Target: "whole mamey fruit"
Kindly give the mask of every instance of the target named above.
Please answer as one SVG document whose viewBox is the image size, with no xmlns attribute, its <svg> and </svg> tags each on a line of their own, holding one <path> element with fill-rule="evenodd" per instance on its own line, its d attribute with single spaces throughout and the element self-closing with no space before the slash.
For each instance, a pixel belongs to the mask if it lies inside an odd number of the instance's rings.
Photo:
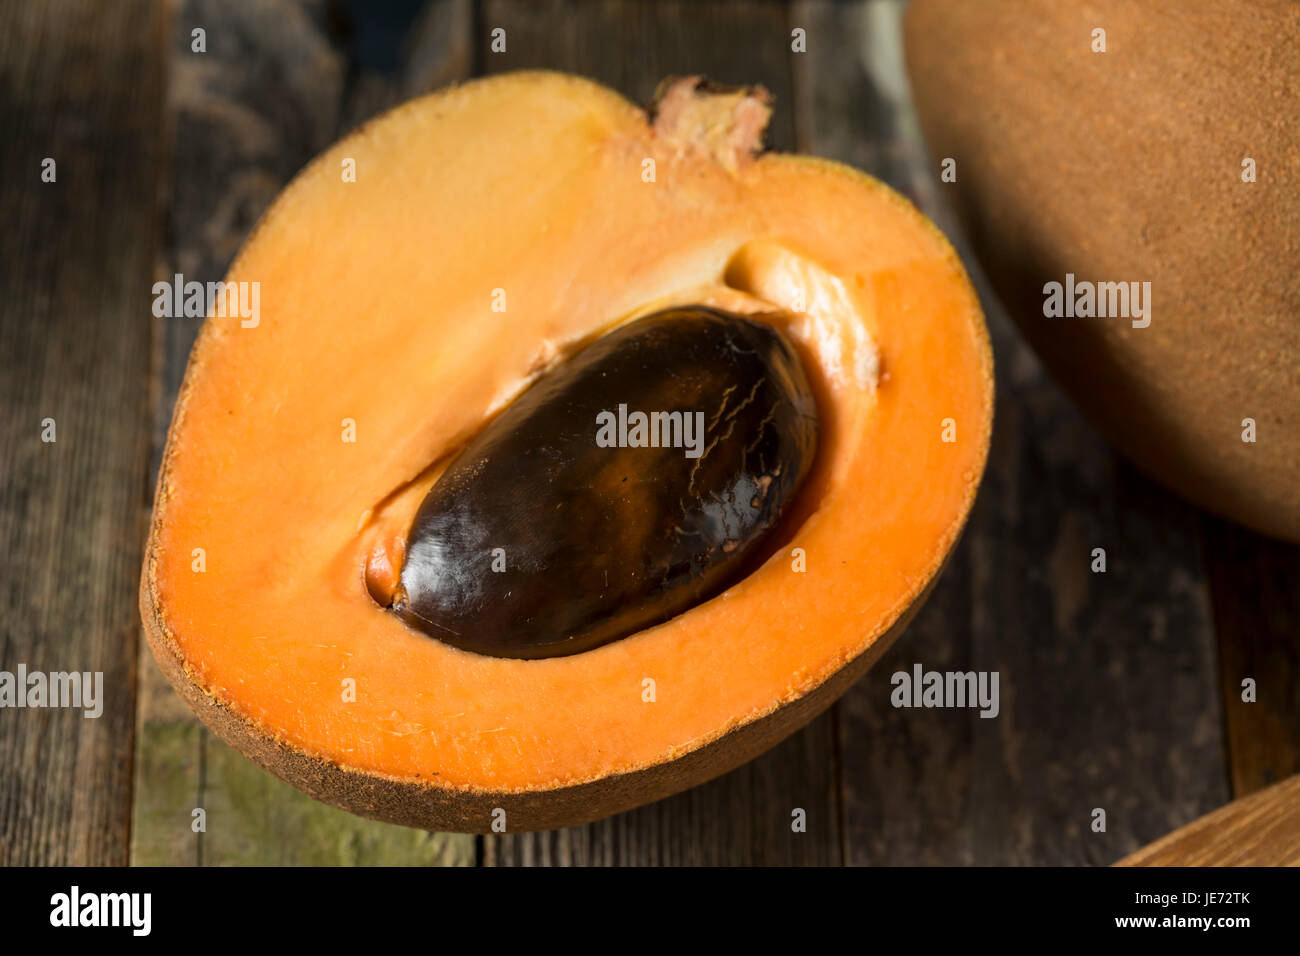
<svg viewBox="0 0 1300 956">
<path fill-rule="evenodd" d="M 1145 470 L 1196 503 L 1272 535 L 1300 541 L 1300 7 L 1282 0 L 1072 4 L 1039 0 L 913 1 L 906 20 L 906 48 L 916 103 L 935 161 L 953 160 L 947 189 L 983 265 L 1025 335 L 1060 382 L 1120 450 Z"/>
</svg>

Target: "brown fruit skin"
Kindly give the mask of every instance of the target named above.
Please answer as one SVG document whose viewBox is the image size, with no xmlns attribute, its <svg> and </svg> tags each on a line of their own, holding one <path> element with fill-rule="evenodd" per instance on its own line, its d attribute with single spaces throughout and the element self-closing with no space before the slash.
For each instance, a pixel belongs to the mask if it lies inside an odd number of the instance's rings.
<svg viewBox="0 0 1300 956">
<path fill-rule="evenodd" d="M 917 107 L 933 157 L 956 159 L 957 182 L 942 184 L 1007 309 L 1051 372 L 1118 449 L 1144 470 L 1198 505 L 1274 536 L 1300 542 L 1300 103 L 1300 5 L 1279 0 L 1226 4 L 1208 0 L 1080 5 L 1040 0 L 912 1 L 905 22 L 906 51 Z M 1080 281 L 1151 281 L 1151 325 L 1134 329 L 1126 319 L 1044 318 L 1044 282 L 1062 281 L 1069 271 Z M 1257 163 L 1257 183 L 1242 183 L 1242 161 L 1249 156 Z M 1092 53 L 1092 30 L 1105 28 L 1107 53 Z M 1242 442 L 1244 418 L 1256 420 L 1256 444 Z"/>
</svg>

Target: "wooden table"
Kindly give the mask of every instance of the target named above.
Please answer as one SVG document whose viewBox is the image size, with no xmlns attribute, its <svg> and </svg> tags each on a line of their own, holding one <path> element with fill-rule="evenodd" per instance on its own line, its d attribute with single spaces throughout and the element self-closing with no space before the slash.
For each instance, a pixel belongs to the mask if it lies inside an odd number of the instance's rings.
<svg viewBox="0 0 1300 956">
<path fill-rule="evenodd" d="M 909 105 L 897 33 L 901 2 L 549 2 L 442 0 L 393 4 L 389 18 L 357 21 L 351 5 L 302 0 L 30 0 L 0 6 L 0 225 L 0 373 L 5 456 L 0 513 L 4 592 L 0 669 L 103 670 L 108 701 L 98 721 L 67 710 L 0 710 L 0 860 L 7 863 L 834 864 L 1108 864 L 1223 803 L 1300 770 L 1300 552 L 1200 514 L 1118 460 L 1045 375 L 977 274 L 997 352 L 998 412 L 989 469 L 968 530 L 933 598 L 890 655 L 831 711 L 771 753 L 711 784 L 614 819 L 567 831 L 479 838 L 412 831 L 357 819 L 302 797 L 209 735 L 163 681 L 142 642 L 135 597 L 141 548 L 162 441 L 198 320 L 153 318 L 150 285 L 160 278 L 219 279 L 244 236 L 284 183 L 316 152 L 376 112 L 409 96 L 470 76 L 533 66 L 586 73 L 643 102 L 664 74 L 703 72 L 722 82 L 762 82 L 777 96 L 770 145 L 828 155 L 874 172 L 956 234 Z M 996 721 L 965 711 L 891 709 L 889 674 L 915 662 L 934 668 L 999 670 L 1003 710 Z M 1107 572 L 1089 571 L 1094 547 L 1107 549 Z M 790 832 L 794 807 L 807 811 L 807 833 Z M 1242 679 L 1257 680 L 1258 702 L 1241 701 Z M 43 158 L 56 159 L 57 181 L 41 182 Z M 791 52 L 793 29 L 805 30 L 807 53 Z M 206 810 L 206 833 L 191 830 L 193 808 Z M 506 30 L 506 52 L 489 49 L 496 27 Z M 1106 832 L 1093 832 L 1093 808 L 1106 809 Z M 56 420 L 56 442 L 41 441 L 45 418 Z"/>
</svg>

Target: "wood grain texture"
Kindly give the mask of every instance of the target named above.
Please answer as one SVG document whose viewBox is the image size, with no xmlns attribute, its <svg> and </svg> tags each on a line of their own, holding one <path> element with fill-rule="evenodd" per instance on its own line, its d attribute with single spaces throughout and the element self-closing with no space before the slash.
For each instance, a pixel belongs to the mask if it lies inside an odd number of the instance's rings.
<svg viewBox="0 0 1300 956">
<path fill-rule="evenodd" d="M 62 1 L 0 5 L 0 183 L 0 397 L 5 409 L 0 425 L 6 460 L 0 486 L 0 557 L 5 591 L 0 627 L 0 670 L 103 672 L 103 716 L 88 720 L 80 709 L 50 708 L 0 711 L 0 864 L 119 864 L 125 861 L 130 801 L 136 636 L 140 627 L 133 597 L 141 553 L 148 447 L 147 404 L 151 260 L 155 218 L 154 191 L 162 91 L 158 52 L 162 30 L 162 4 L 141 0 L 110 4 Z M 42 182 L 42 162 L 55 159 L 56 182 Z M 55 442 L 42 441 L 43 419 L 54 419 Z M 130 84 L 104 81 L 126 75 Z"/>
<path fill-rule="evenodd" d="M 1215 616 L 1233 797 L 1242 797 L 1300 772 L 1300 546 L 1271 539 L 1217 518 L 1205 516 L 1206 560 Z M 1243 700 L 1245 679 L 1255 681 L 1254 701 Z"/>
<path fill-rule="evenodd" d="M 670 799 L 588 826 L 544 833 L 483 837 L 483 859 L 485 865 L 624 865 L 821 864 L 841 862 L 833 719 L 827 714 L 766 755 L 717 780 Z M 587 75 L 644 104 L 665 75 L 703 73 L 720 83 L 765 85 L 776 97 L 768 144 L 789 150 L 794 144 L 793 90 L 786 5 L 773 3 L 677 3 L 495 2 L 484 3 L 478 27 L 479 63 L 486 74 L 521 68 L 554 68 Z M 495 53 L 490 50 L 491 30 L 506 30 L 506 52 Z M 792 815 L 797 808 L 806 812 L 807 832 L 792 831 Z"/>
<path fill-rule="evenodd" d="M 479 73 L 492 74 L 509 70 L 543 68 L 578 73 L 605 84 L 638 104 L 649 104 L 660 80 L 669 75 L 705 74 L 716 82 L 734 85 L 762 84 L 775 95 L 774 112 L 765 141 L 770 148 L 789 150 L 794 147 L 794 120 L 788 12 L 785 4 L 760 0 L 639 0 L 612 3 L 581 0 L 483 0 L 477 37 Z M 506 51 L 491 51 L 492 30 L 505 29 Z"/>
<path fill-rule="evenodd" d="M 203 282 L 220 279 L 258 218 L 295 172 L 335 139 L 380 110 L 460 77 L 469 66 L 469 4 L 461 0 L 392 8 L 388 21 L 354 23 L 347 8 L 316 0 L 280 0 L 259 4 L 232 4 L 211 0 L 184 0 L 174 9 L 168 46 L 169 92 L 166 110 L 170 164 L 162 185 L 166 204 L 166 238 L 159 248 L 156 273 L 169 281 L 175 272 Z M 263 771 L 210 733 L 177 697 L 141 641 L 136 782 L 131 860 L 139 865 L 302 864 L 466 865 L 473 862 L 474 840 L 467 836 L 424 833 L 364 820 L 315 801 Z M 201 319 L 156 319 L 152 473 L 156 476 L 171 412 Z M 205 30 L 205 53 L 193 50 L 193 29 Z M 206 811 L 205 830 L 194 832 L 194 809 Z"/>
<path fill-rule="evenodd" d="M 1200 551 L 1199 516 L 1123 465 L 1053 384 L 1010 324 L 959 235 L 912 113 L 897 35 L 903 4 L 888 0 L 796 3 L 791 22 L 807 28 L 809 52 L 798 60 L 801 148 L 859 165 L 914 199 L 955 241 L 984 301 L 997 362 L 997 412 L 989 468 L 965 538 L 930 602 L 895 649 L 840 703 L 846 859 L 852 863 L 1102 864 L 1227 800 L 1214 641 Z M 990 670 L 1000 673 L 1001 714 L 986 721 L 972 712 L 896 710 L 889 703 L 891 673 L 917 662 L 929 669 Z M 1106 549 L 1107 573 L 1091 572 L 1092 548 Z M 1106 833 L 1091 830 L 1093 808 L 1106 809 Z"/>
<path fill-rule="evenodd" d="M 1300 866 L 1300 775 L 1237 800 L 1159 840 L 1120 861 L 1118 866 Z"/>
</svg>

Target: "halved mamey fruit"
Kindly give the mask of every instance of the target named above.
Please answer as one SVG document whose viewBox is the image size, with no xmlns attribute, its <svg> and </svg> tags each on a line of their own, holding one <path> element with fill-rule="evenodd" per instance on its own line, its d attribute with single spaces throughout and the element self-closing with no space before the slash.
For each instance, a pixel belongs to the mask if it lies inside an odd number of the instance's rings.
<svg viewBox="0 0 1300 956">
<path fill-rule="evenodd" d="M 147 636 L 169 679 L 213 729 L 249 756 L 316 797 L 361 814 L 420 827 L 485 832 L 573 825 L 676 792 L 744 762 L 795 730 L 835 699 L 882 653 L 919 605 L 952 548 L 977 491 L 992 415 L 992 361 L 978 302 L 957 259 L 937 229 L 876 180 L 829 161 L 757 152 L 767 99 L 757 91 L 724 91 L 688 79 L 665 85 L 655 118 L 582 78 L 534 72 L 481 80 L 405 105 L 343 140 L 306 169 L 278 200 L 232 266 L 227 282 L 260 283 L 260 316 L 210 314 L 191 359 L 164 457 L 141 588 Z M 700 540 L 695 549 L 663 533 L 669 493 L 680 494 L 681 531 Z M 681 440 L 646 446 L 636 433 L 638 411 Z M 603 601 L 592 592 L 598 571 L 618 580 L 625 600 Z M 460 575 L 483 594 L 468 603 L 437 576 Z M 640 589 L 641 567 L 678 570 Z M 685 433 L 698 412 L 705 418 L 703 447 Z M 557 507 L 582 527 L 549 519 L 538 506 Z"/>
</svg>

